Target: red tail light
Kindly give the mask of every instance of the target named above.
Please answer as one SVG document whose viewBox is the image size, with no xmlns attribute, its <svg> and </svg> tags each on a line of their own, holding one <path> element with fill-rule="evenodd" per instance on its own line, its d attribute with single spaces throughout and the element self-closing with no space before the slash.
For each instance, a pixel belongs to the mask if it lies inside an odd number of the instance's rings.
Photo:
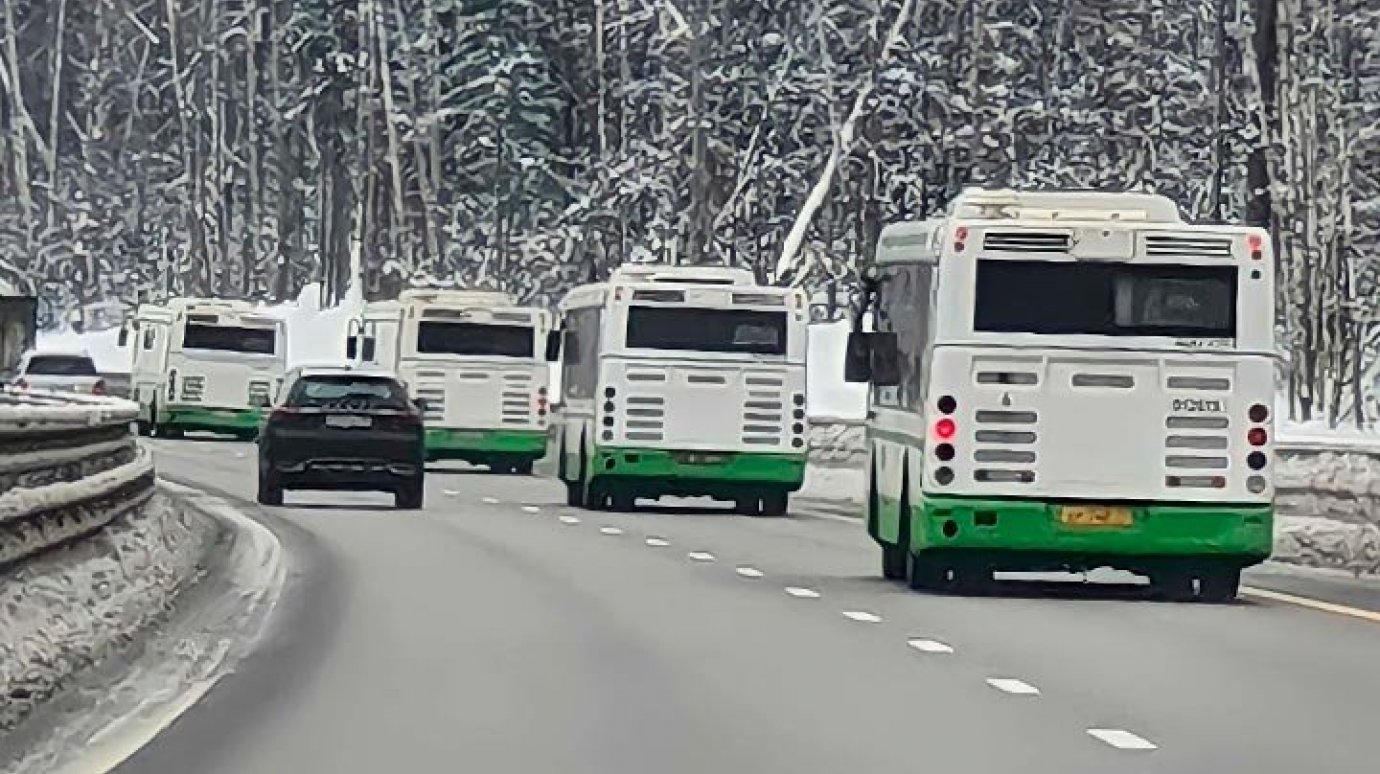
<svg viewBox="0 0 1380 774">
<path fill-rule="evenodd" d="M 936 421 L 934 428 L 934 433 L 936 437 L 942 440 L 948 440 L 953 438 L 956 433 L 957 427 L 953 419 L 947 417 L 943 417 Z"/>
<path fill-rule="evenodd" d="M 22 378 L 15 381 L 13 386 L 18 389 L 23 390 L 27 390 L 29 387 L 27 381 Z"/>
<path fill-rule="evenodd" d="M 106 389 L 107 391 L 105 380 L 99 380 L 92 386 L 92 394 L 98 396 L 103 396 L 107 394 Z"/>
<path fill-rule="evenodd" d="M 1250 445 L 1259 447 L 1266 444 L 1268 437 L 1267 431 L 1263 428 L 1257 427 L 1251 429 L 1247 435 L 1247 439 Z"/>
</svg>

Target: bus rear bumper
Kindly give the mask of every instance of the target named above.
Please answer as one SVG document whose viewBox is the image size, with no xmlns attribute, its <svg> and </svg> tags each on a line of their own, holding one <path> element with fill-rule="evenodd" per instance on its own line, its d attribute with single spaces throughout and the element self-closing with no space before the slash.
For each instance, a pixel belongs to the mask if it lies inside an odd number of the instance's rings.
<svg viewBox="0 0 1380 774">
<path fill-rule="evenodd" d="M 501 459 L 505 461 L 525 460 L 534 461 L 545 456 L 548 436 L 545 430 L 502 430 L 447 428 L 428 428 L 425 432 L 425 445 L 428 461 L 457 460 L 478 464 L 487 464 Z"/>
<path fill-rule="evenodd" d="M 1088 569 L 1103 565 L 1135 570 L 1159 560 L 1200 558 L 1247 566 L 1267 560 L 1272 550 L 1273 507 L 1267 504 L 1143 503 L 1128 506 L 1131 523 L 1119 526 L 1093 526 L 1066 524 L 1061 514 L 1068 504 L 1037 500 L 927 497 L 912 512 L 912 551 L 943 550 L 990 553 L 995 564 L 1017 569 Z"/>
<path fill-rule="evenodd" d="M 606 447 L 597 449 L 589 463 L 592 476 L 599 479 L 622 481 L 647 494 L 731 497 L 736 494 L 762 489 L 795 492 L 803 485 L 806 464 L 806 454 L 751 452 L 709 452 L 701 451 Z"/>
<path fill-rule="evenodd" d="M 261 428 L 264 418 L 264 411 L 258 408 L 238 409 L 223 409 L 204 407 L 170 407 L 160 412 L 159 427 L 164 429 L 171 428 L 182 431 L 197 431 L 249 436 L 256 435 Z"/>
</svg>

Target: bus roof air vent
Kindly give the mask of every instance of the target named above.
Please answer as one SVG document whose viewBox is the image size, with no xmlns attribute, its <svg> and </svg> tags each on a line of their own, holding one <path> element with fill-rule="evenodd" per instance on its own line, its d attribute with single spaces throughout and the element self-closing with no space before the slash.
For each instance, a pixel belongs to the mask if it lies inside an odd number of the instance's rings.
<svg viewBox="0 0 1380 774">
<path fill-rule="evenodd" d="M 756 285 L 755 277 L 750 270 L 732 267 L 712 266 L 672 266 L 648 264 L 622 265 L 614 271 L 610 282 L 616 284 L 661 283 L 703 285 Z"/>
<path fill-rule="evenodd" d="M 1190 234 L 1147 234 L 1145 238 L 1145 255 L 1150 256 L 1179 257 L 1209 257 L 1232 258 L 1232 243 L 1230 238 Z"/>
<path fill-rule="evenodd" d="M 1020 230 L 1022 231 L 989 231 L 984 234 L 984 250 L 998 252 L 1041 253 L 1066 253 L 1071 245 L 1071 234 L 1047 231 Z"/>
</svg>

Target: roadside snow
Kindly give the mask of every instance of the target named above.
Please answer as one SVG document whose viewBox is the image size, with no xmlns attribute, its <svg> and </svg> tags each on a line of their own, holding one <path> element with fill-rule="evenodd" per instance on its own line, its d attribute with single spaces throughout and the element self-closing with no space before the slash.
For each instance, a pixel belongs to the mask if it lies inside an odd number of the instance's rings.
<svg viewBox="0 0 1380 774">
<path fill-rule="evenodd" d="M 0 574 L 0 728 L 0 732 L 7 730 L 75 675 L 127 645 L 141 630 L 165 616 L 177 594 L 197 577 L 201 562 L 216 531 L 214 522 L 197 512 L 172 507 L 166 497 L 158 493 L 149 504 L 112 523 L 108 528 L 68 548 L 51 551 Z"/>
</svg>

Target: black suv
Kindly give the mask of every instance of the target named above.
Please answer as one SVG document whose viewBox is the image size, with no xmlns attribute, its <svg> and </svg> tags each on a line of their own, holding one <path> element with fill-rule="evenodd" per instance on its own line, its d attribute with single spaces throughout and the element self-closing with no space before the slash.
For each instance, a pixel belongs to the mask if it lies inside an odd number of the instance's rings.
<svg viewBox="0 0 1380 774">
<path fill-rule="evenodd" d="M 282 506 L 284 489 L 394 492 L 396 508 L 421 509 L 424 497 L 424 439 L 422 415 L 409 399 L 404 385 L 392 374 L 339 368 L 297 369 L 286 375 L 278 400 L 259 437 L 258 501 L 263 505 Z"/>
</svg>

